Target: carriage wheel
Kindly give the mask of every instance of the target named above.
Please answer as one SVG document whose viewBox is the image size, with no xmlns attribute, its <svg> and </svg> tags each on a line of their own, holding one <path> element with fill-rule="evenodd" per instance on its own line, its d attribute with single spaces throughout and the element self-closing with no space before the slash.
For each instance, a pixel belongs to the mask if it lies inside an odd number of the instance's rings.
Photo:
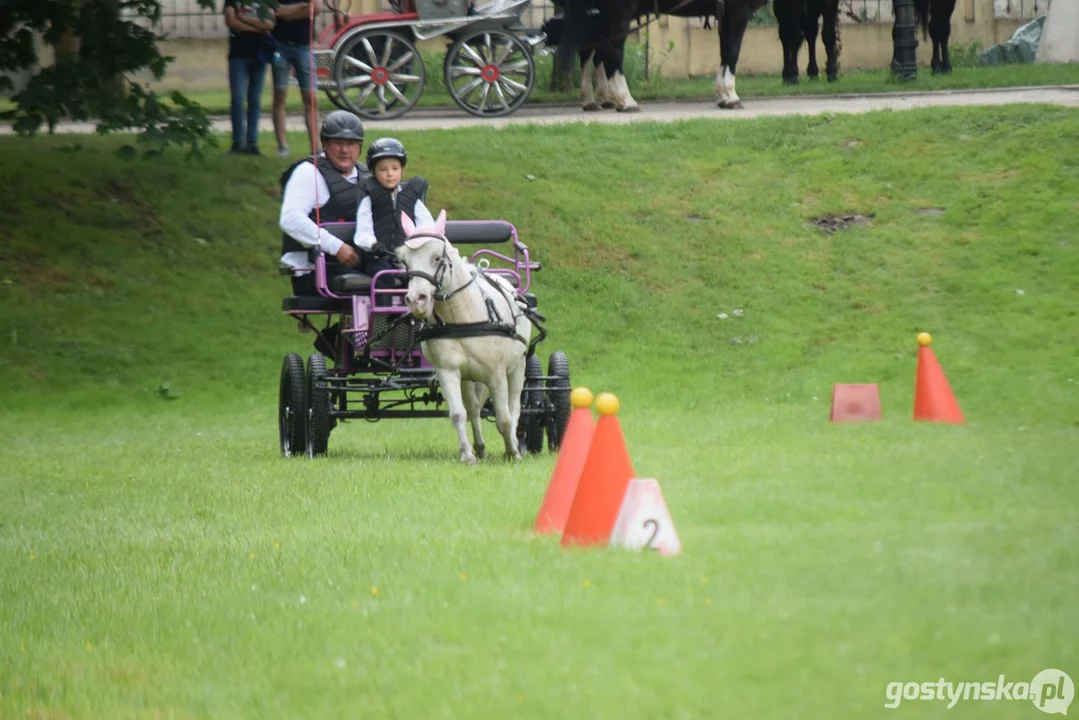
<svg viewBox="0 0 1079 720">
<path fill-rule="evenodd" d="M 547 388 L 549 399 L 553 407 L 548 419 L 548 449 L 555 452 L 559 449 L 570 416 L 571 408 L 570 396 L 571 392 L 570 372 L 568 358 L 563 351 L 555 351 L 549 356 Z"/>
<path fill-rule="evenodd" d="M 341 110 L 351 111 L 351 109 L 345 102 L 342 95 L 335 85 L 329 85 L 323 88 L 325 94 L 332 104 L 337 108 Z"/>
<path fill-rule="evenodd" d="M 306 447 L 308 458 L 324 455 L 327 451 L 331 425 L 331 406 L 329 389 L 325 386 L 326 374 L 326 358 L 318 353 L 312 353 L 308 359 L 306 379 L 307 406 L 306 429 Z"/>
<path fill-rule="evenodd" d="M 279 395 L 279 435 L 282 457 L 292 457 L 301 453 L 306 445 L 306 418 L 307 412 L 306 391 L 303 360 L 297 353 L 289 353 L 284 358 L 281 369 Z"/>
<path fill-rule="evenodd" d="M 425 69 L 419 52 L 413 44 L 401 34 L 385 30 L 376 30 L 356 35 L 344 43 L 336 54 L 331 75 L 341 100 L 349 110 L 366 119 L 391 119 L 401 116 L 415 105 L 422 93 L 425 77 Z"/>
<path fill-rule="evenodd" d="M 451 46 L 444 63 L 444 75 L 447 88 L 456 103 L 468 113 L 482 117 L 494 117 L 508 115 L 515 111 L 526 101 L 534 86 L 535 73 L 531 48 L 516 36 L 503 30 L 474 31 L 462 36 Z"/>
<path fill-rule="evenodd" d="M 543 373 L 542 364 L 538 356 L 530 355 L 526 362 L 525 380 L 523 389 L 521 402 L 522 412 L 519 420 L 517 432 L 518 446 L 530 453 L 542 453 L 543 445 L 545 419 L 542 413 L 544 406 L 544 402 L 541 377 Z"/>
</svg>

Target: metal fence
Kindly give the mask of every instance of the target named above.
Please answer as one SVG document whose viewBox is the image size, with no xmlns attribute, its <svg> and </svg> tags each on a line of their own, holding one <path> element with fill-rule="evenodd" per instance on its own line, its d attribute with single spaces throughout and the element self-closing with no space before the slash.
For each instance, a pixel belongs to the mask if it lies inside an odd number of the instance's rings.
<svg viewBox="0 0 1079 720">
<path fill-rule="evenodd" d="M 169 39 L 201 39 L 226 38 L 228 33 L 221 7 L 215 11 L 208 11 L 198 5 L 195 0 L 162 0 L 162 14 L 160 22 L 152 26 L 154 31 L 165 36 Z M 539 28 L 545 20 L 556 12 L 551 0 L 533 0 L 521 15 L 522 22 L 526 27 Z M 316 36 L 325 28 L 333 23 L 333 12 L 324 8 L 323 11 L 316 14 L 315 31 Z M 388 0 L 381 0 L 382 10 L 390 11 L 391 7 Z M 341 4 L 344 10 L 348 10 L 349 3 L 345 0 Z M 354 15 L 359 15 L 358 11 L 349 11 Z"/>
</svg>

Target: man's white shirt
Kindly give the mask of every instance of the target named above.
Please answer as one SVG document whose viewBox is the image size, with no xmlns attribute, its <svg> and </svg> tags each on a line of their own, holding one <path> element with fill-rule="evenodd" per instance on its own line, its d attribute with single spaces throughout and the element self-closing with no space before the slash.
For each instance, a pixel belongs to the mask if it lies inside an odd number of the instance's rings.
<svg viewBox="0 0 1079 720">
<path fill-rule="evenodd" d="M 325 206 L 330 197 L 329 186 L 313 162 L 303 162 L 295 168 L 284 188 L 279 223 L 281 230 L 306 247 L 319 250 L 331 256 L 337 253 L 344 242 L 325 230 L 321 230 L 309 216 L 313 208 Z M 295 251 L 282 255 L 281 264 L 291 268 L 311 268 L 311 263 L 306 251 Z M 358 168 L 354 167 L 349 175 L 343 177 L 354 184 L 360 177 Z M 297 276 L 303 276 L 307 271 L 293 273 Z"/>
</svg>

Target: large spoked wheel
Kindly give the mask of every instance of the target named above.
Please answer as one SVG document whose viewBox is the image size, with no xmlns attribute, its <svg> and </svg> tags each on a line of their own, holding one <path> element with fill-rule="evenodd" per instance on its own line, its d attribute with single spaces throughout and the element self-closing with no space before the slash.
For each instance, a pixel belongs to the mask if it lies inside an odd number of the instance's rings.
<svg viewBox="0 0 1079 720">
<path fill-rule="evenodd" d="M 571 390 L 570 371 L 568 358 L 563 351 L 555 351 L 549 357 L 548 366 L 547 395 L 552 407 L 548 420 L 548 450 L 557 451 L 560 447 L 571 412 L 571 404 L 570 400 Z"/>
<path fill-rule="evenodd" d="M 293 457 L 304 452 L 306 445 L 306 420 L 307 414 L 306 383 L 303 360 L 297 353 L 289 353 L 284 358 L 281 370 L 279 396 L 279 434 L 282 457 Z"/>
<path fill-rule="evenodd" d="M 324 93 L 333 105 L 338 109 L 351 111 L 351 109 L 345 102 L 342 95 L 335 84 L 329 84 L 322 88 Z"/>
<path fill-rule="evenodd" d="M 425 71 L 420 53 L 412 43 L 401 34 L 386 30 L 374 30 L 359 34 L 346 41 L 335 55 L 332 77 L 347 109 L 366 119 L 391 119 L 401 116 L 415 105 L 423 90 Z"/>
<path fill-rule="evenodd" d="M 329 390 L 326 384 L 326 357 L 317 353 L 313 353 L 309 356 L 306 377 L 307 406 L 306 429 L 306 448 L 308 458 L 324 455 L 328 448 L 328 441 L 331 429 L 331 407 Z"/>
<path fill-rule="evenodd" d="M 508 115 L 516 111 L 528 98 L 534 86 L 535 74 L 531 48 L 515 35 L 501 30 L 474 31 L 462 36 L 449 48 L 444 64 L 444 75 L 447 88 L 455 102 L 468 113 L 482 117 L 494 117 Z"/>
</svg>

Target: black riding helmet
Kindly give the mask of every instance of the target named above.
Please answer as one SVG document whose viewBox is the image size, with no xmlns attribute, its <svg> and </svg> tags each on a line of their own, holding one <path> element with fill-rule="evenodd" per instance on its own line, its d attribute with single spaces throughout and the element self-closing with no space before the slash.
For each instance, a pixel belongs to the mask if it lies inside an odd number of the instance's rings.
<svg viewBox="0 0 1079 720">
<path fill-rule="evenodd" d="M 364 139 L 364 129 L 361 119 L 352 113 L 344 110 L 337 110 L 327 115 L 322 125 L 320 133 L 320 138 L 323 144 L 332 139 L 357 141 L 362 143 Z"/>
<path fill-rule="evenodd" d="M 403 144 L 394 138 L 380 138 L 372 143 L 367 150 L 366 163 L 369 170 L 373 173 L 375 164 L 379 159 L 390 157 L 399 159 L 403 169 L 407 163 L 407 153 Z"/>
</svg>

